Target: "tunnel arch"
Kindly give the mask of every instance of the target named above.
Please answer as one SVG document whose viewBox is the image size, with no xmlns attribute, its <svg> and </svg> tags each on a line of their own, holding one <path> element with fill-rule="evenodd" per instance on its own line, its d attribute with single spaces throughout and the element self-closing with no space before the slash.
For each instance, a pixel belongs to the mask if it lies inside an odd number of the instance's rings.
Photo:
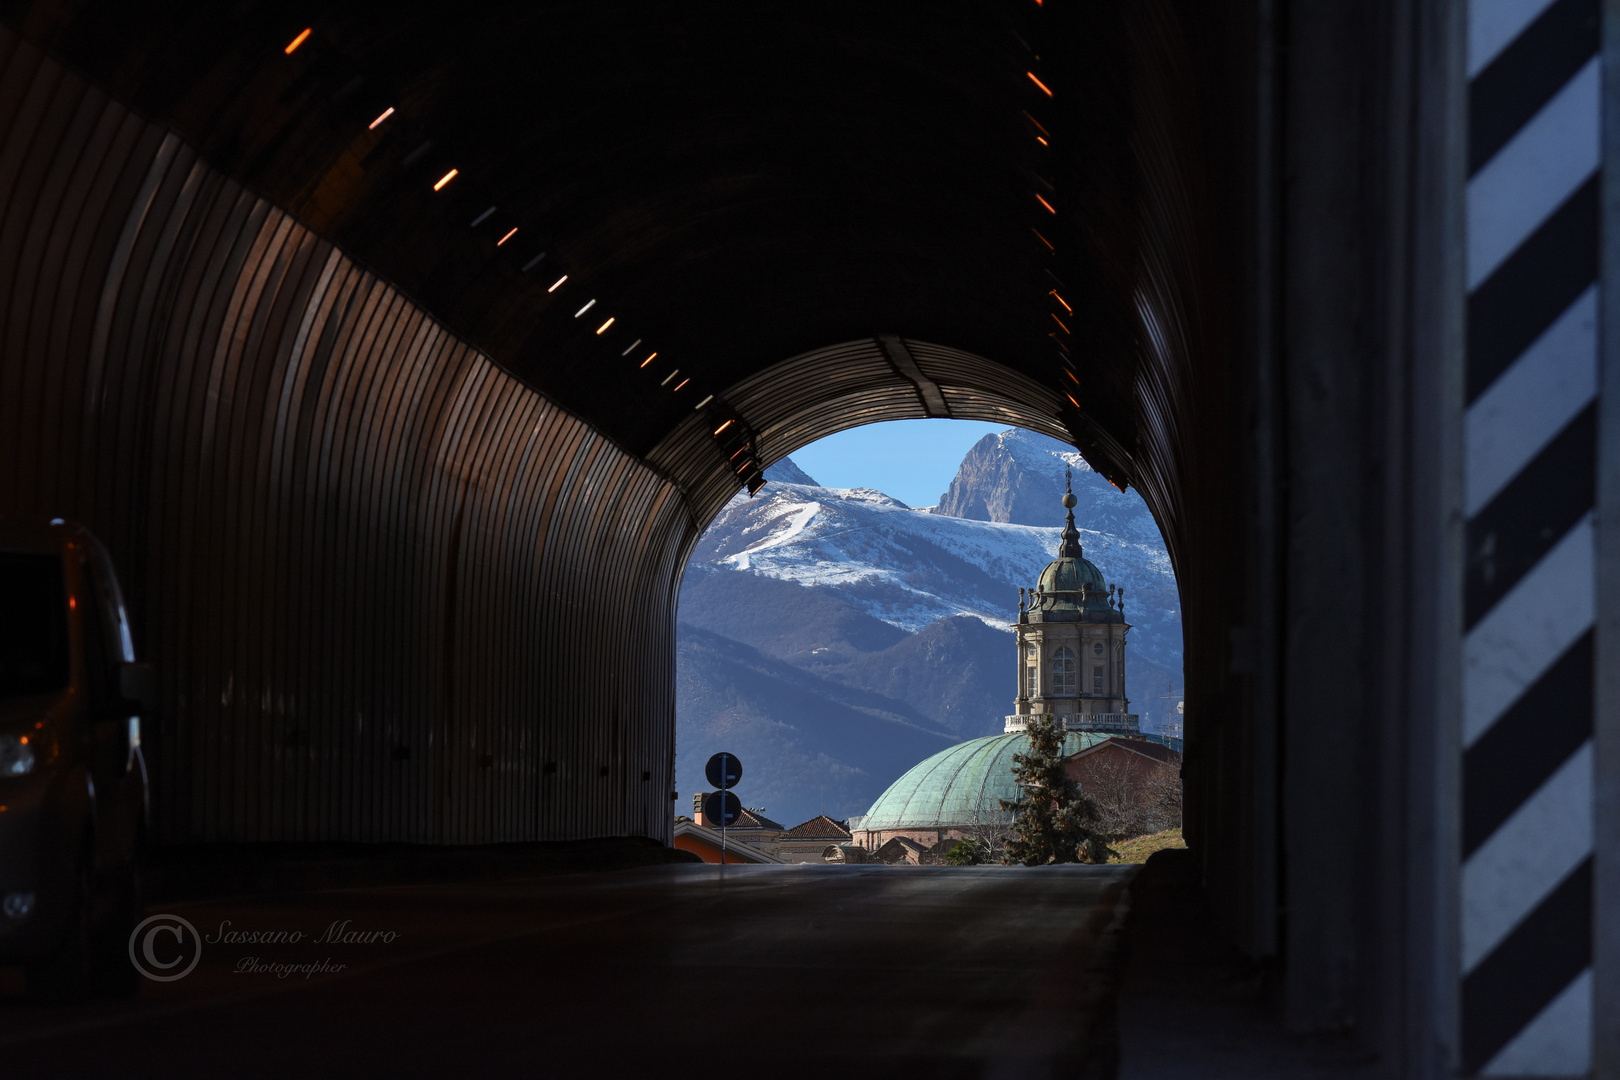
<svg viewBox="0 0 1620 1080">
<path fill-rule="evenodd" d="M 805 350 L 773 364 L 728 362 L 743 375 L 715 388 L 710 405 L 643 429 L 636 420 L 668 412 L 616 414 L 613 393 L 576 393 L 400 260 L 382 260 L 408 289 L 311 228 L 332 188 L 300 188 L 290 209 L 216 166 L 218 115 L 187 136 L 138 112 L 25 37 L 0 30 L 7 123 L 0 139 L 7 216 L 0 226 L 9 388 L 0 405 L 12 443 L 0 470 L 0 499 L 11 511 L 78 516 L 107 539 L 129 583 L 139 637 L 163 670 L 164 717 L 150 733 L 161 841 L 393 840 L 458 843 L 612 834 L 667 835 L 673 751 L 673 605 L 686 552 L 739 484 L 711 439 L 714 416 L 738 416 L 757 436 L 762 465 L 829 431 L 874 419 L 946 415 L 1026 426 L 1078 446 L 1110 480 L 1131 483 L 1138 449 L 1117 390 L 1141 361 L 1079 367 L 1091 400 L 1112 404 L 1102 417 L 1079 409 L 1052 361 L 1031 360 L 1047 333 L 1014 335 L 1000 360 L 995 347 L 889 332 Z M 1178 522 L 1171 448 L 1150 491 Z M 1166 266 L 1157 296 L 1174 311 L 1178 269 Z M 557 358 L 593 372 L 601 363 L 567 345 Z M 608 658 L 639 657 L 634 671 L 604 678 Z M 1116 348 L 1119 326 L 1099 323 L 1098 333 Z M 150 76 L 129 88 L 150 101 Z"/>
<path fill-rule="evenodd" d="M 767 467 L 814 441 L 848 428 L 888 420 L 942 418 L 986 421 L 1027 428 L 1072 444 L 1074 438 L 1062 415 L 1073 409 L 1060 394 L 1011 368 L 961 350 L 893 335 L 879 335 L 815 349 L 772 365 L 721 392 L 719 399 L 749 428 L 761 466 Z M 692 415 L 654 447 L 647 459 L 672 477 L 689 494 L 694 514 L 705 526 L 738 489 L 738 481 L 725 456 L 716 454 L 710 415 Z"/>
</svg>

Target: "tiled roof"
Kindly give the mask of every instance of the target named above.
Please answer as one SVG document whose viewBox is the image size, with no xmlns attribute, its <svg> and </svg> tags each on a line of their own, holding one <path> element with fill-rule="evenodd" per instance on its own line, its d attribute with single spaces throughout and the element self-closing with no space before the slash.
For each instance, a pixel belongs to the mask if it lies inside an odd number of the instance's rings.
<svg viewBox="0 0 1620 1080">
<path fill-rule="evenodd" d="M 1111 736 L 1108 742 L 1150 758 L 1163 762 L 1179 759 L 1180 753 L 1157 742 L 1120 736 Z M 1108 743 L 1100 743 L 1069 757 L 1078 757 L 1087 755 L 1098 750 Z"/>
<path fill-rule="evenodd" d="M 723 843 L 720 831 L 698 825 L 688 820 L 677 821 L 672 835 L 677 839 L 685 838 L 690 841 L 695 841 L 717 852 Z M 757 863 L 779 863 L 783 861 L 777 857 L 752 845 L 733 841 L 727 848 L 730 861 L 749 861 Z"/>
<path fill-rule="evenodd" d="M 738 820 L 730 825 L 729 828 L 758 828 L 781 831 L 785 827 L 780 824 L 749 809 L 743 808 Z"/>
<path fill-rule="evenodd" d="M 850 840 L 851 832 L 838 822 L 824 815 L 819 815 L 790 829 L 786 833 L 787 839 L 814 840 Z"/>
<path fill-rule="evenodd" d="M 889 839 L 878 849 L 878 853 L 897 847 L 908 849 L 915 853 L 922 853 L 930 850 L 930 846 L 919 842 L 909 837 L 903 836 L 897 836 Z"/>
</svg>

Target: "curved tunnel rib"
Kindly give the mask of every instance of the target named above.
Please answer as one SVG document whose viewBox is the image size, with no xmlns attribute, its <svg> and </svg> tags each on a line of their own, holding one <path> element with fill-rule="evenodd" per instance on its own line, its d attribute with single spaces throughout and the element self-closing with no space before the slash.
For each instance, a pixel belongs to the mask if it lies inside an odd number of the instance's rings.
<svg viewBox="0 0 1620 1080">
<path fill-rule="evenodd" d="M 862 422 L 941 415 L 1024 426 L 1074 443 L 1117 485 L 1127 483 L 1139 449 L 1117 401 L 1104 424 L 1073 396 L 1109 403 L 1141 362 L 1182 378 L 1164 355 L 1121 359 L 1102 346 L 1075 371 L 1049 355 L 1047 275 L 996 237 L 1024 234 L 1021 209 L 1006 219 L 993 169 L 946 174 L 930 215 L 984 202 L 984 219 L 961 229 L 970 256 L 1013 260 L 986 280 L 908 247 L 928 240 L 935 218 L 891 214 L 899 242 L 839 252 L 878 260 L 831 275 L 812 258 L 796 273 L 804 294 L 777 298 L 719 340 L 716 303 L 664 332 L 706 327 L 716 340 L 706 405 L 671 397 L 671 378 L 568 317 L 596 285 L 558 301 L 465 235 L 490 209 L 454 223 L 412 187 L 399 141 L 346 143 L 322 127 L 347 109 L 317 96 L 353 61 L 363 24 L 338 20 L 328 36 L 348 44 L 287 68 L 279 50 L 228 74 L 240 103 L 213 113 L 162 97 L 165 58 L 203 62 L 173 77 L 197 94 L 222 71 L 213 48 L 239 32 L 210 21 L 171 44 L 161 23 L 131 29 L 156 52 L 108 77 L 186 121 L 212 153 L 277 183 L 300 211 L 288 211 L 212 165 L 190 138 L 147 119 L 11 31 L 0 31 L 8 123 L 0 135 L 7 217 L 0 230 L 10 391 L 0 403 L 14 449 L 0 470 L 0 498 L 12 509 L 77 516 L 106 536 L 129 581 L 144 646 L 164 671 L 165 720 L 151 734 L 161 840 L 348 839 L 470 842 L 615 834 L 668 835 L 673 757 L 673 607 L 685 558 L 707 521 L 764 465 L 821 436 Z M 887 305 L 911 325 L 974 329 L 966 339 L 1005 341 L 1005 356 L 886 328 L 764 365 L 747 357 Z M 1161 523 L 1178 521 L 1180 448 L 1158 449 L 1147 495 Z M 432 300 L 434 311 L 301 221 L 304 212 L 360 245 Z M 917 45 L 934 62 L 966 50 L 980 66 L 1008 59 L 966 39 Z M 1101 277 L 1087 327 L 1103 343 L 1122 335 Z M 984 105 L 949 99 L 934 122 L 985 121 Z M 377 230 L 408 218 L 421 221 L 420 252 Z M 666 275 L 672 303 L 703 298 Z M 917 100 L 901 99 L 891 123 L 915 119 Z M 1161 300 L 1173 309 L 1182 279 L 1171 273 Z M 258 158 L 232 137 L 243 132 L 264 143 Z M 490 159 L 479 168 L 505 176 L 516 166 Z M 430 93 L 407 110 L 434 116 Z M 1111 233 L 1095 250 L 1130 245 Z M 776 260 L 810 258 L 790 246 Z"/>
<path fill-rule="evenodd" d="M 127 582 L 140 646 L 162 671 L 163 709 L 147 733 L 160 841 L 347 840 L 459 843 L 667 832 L 673 750 L 673 593 L 693 524 L 677 488 L 507 373 L 309 230 L 199 161 L 191 150 L 0 28 L 5 215 L 0 224 L 0 311 L 8 336 L 0 405 L 0 501 L 14 511 L 82 518 L 105 537 Z"/>
</svg>

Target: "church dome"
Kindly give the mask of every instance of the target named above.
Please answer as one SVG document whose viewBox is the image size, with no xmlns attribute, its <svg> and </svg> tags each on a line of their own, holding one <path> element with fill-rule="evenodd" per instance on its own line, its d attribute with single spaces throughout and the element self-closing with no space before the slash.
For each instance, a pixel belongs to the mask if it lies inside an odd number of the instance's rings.
<svg viewBox="0 0 1620 1080">
<path fill-rule="evenodd" d="M 945 828 L 975 824 L 1007 824 L 1013 819 L 1010 812 L 1001 811 L 999 799 L 1013 800 L 1018 796 L 1012 757 L 1028 747 L 1028 736 L 1021 731 L 969 740 L 934 754 L 905 773 L 875 801 L 865 817 L 851 821 L 852 828 L 871 830 L 911 828 Z M 1065 735 L 1063 755 L 1072 755 L 1108 738 L 1099 732 L 1070 732 Z"/>
<path fill-rule="evenodd" d="M 1084 557 L 1061 557 L 1048 564 L 1038 580 L 1038 588 L 1044 600 L 1031 609 L 1045 615 L 1084 614 L 1087 621 L 1096 622 L 1118 621 L 1123 617 L 1109 605 L 1108 586 L 1098 568 Z M 1086 593 L 1083 608 L 1081 600 L 1082 587 Z"/>
<path fill-rule="evenodd" d="M 1079 592 L 1083 585 L 1089 594 L 1106 595 L 1107 585 L 1101 573 L 1093 563 L 1083 558 L 1060 558 L 1048 564 L 1040 576 L 1038 585 L 1041 590 L 1047 592 Z"/>
</svg>

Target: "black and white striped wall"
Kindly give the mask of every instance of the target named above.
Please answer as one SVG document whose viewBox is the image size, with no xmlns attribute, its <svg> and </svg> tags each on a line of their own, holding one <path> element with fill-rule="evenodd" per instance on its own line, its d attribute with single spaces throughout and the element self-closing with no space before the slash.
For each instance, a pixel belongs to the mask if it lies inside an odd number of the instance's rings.
<svg viewBox="0 0 1620 1080">
<path fill-rule="evenodd" d="M 1466 398 L 1464 465 L 1466 560 L 1463 619 L 1459 1050 L 1464 1076 L 1582 1076 L 1592 1068 L 1593 967 L 1595 528 L 1599 403 L 1599 294 L 1602 73 L 1599 0 L 1469 0 L 1467 33 L 1468 155 L 1466 194 Z"/>
</svg>

